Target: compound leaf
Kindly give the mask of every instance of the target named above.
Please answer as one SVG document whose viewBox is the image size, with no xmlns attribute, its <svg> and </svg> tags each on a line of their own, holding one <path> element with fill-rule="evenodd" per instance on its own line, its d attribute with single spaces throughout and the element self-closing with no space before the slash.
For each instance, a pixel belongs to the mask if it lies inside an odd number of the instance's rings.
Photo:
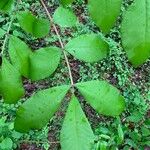
<svg viewBox="0 0 150 150">
<path fill-rule="evenodd" d="M 63 85 L 65 86 L 60 86 L 40 91 L 35 94 L 31 97 L 21 106 L 20 107 L 17 112 L 17 116 L 15 122 L 15 130 L 21 132 L 27 132 L 31 130 L 32 129 L 40 129 L 47 124 L 54 114 L 58 109 L 60 106 L 62 100 L 66 94 L 70 87 L 71 86 Z"/>
<path fill-rule="evenodd" d="M 74 0 L 60 0 L 61 4 L 66 5 L 68 5 L 74 2 Z"/>
<path fill-rule="evenodd" d="M 73 96 L 71 100 L 66 114 L 62 128 L 60 137 L 62 150 L 89 150 L 91 149 L 93 144 L 94 144 L 94 135 L 89 123 L 80 105 L 80 104 L 75 96 Z"/>
<path fill-rule="evenodd" d="M 12 10 L 13 4 L 14 4 L 14 0 L 0 0 L 0 11 L 7 13 Z"/>
<path fill-rule="evenodd" d="M 24 94 L 24 90 L 21 77 L 20 73 L 16 69 L 15 67 L 10 64 L 6 58 L 3 58 L 3 60 L 0 72 L 0 92 L 4 100 L 4 102 L 9 103 L 9 104 L 16 103 Z"/>
<path fill-rule="evenodd" d="M 29 78 L 35 81 L 36 80 L 44 79 L 45 78 L 51 75 L 56 69 L 57 68 L 60 61 L 61 54 L 61 50 L 59 48 L 53 47 L 49 47 L 45 48 L 42 48 L 38 50 L 31 54 L 29 59 L 30 61 L 30 71 Z"/>
<path fill-rule="evenodd" d="M 115 24 L 116 20 L 119 15 L 121 7 L 122 0 L 89 0 L 88 2 L 89 12 L 92 18 L 96 24 L 104 33 L 108 33 L 110 30 Z"/>
<path fill-rule="evenodd" d="M 124 49 L 126 50 L 129 61 L 133 64 L 134 67 L 137 67 L 141 65 L 149 58 L 150 54 L 150 13 L 150 1 L 148 0 L 136 0 L 129 8 L 125 14 L 123 15 L 123 19 L 122 23 L 121 28 L 122 41 Z"/>
<path fill-rule="evenodd" d="M 123 110 L 124 110 L 125 106 L 125 101 L 123 97 L 120 93 L 119 90 L 114 87 L 105 81 L 102 81 L 97 80 L 93 81 L 86 82 L 80 83 L 79 82 L 76 86 L 81 93 L 89 104 L 99 113 L 108 116 L 115 116 L 113 117 L 120 115 Z"/>
<path fill-rule="evenodd" d="M 75 57 L 80 60 L 91 63 L 96 62 L 100 60 L 101 60 L 106 57 L 108 52 L 109 48 L 108 44 L 97 35 L 95 34 L 86 34 L 77 37 L 69 41 L 65 47 L 66 52 L 67 51 Z"/>
<path fill-rule="evenodd" d="M 54 18 L 54 22 L 58 24 L 59 26 L 64 27 L 72 27 L 76 26 L 77 20 L 77 18 L 74 13 L 70 10 L 62 7 L 58 7 L 55 12 L 53 18 Z"/>
<path fill-rule="evenodd" d="M 21 27 L 25 32 L 29 33 L 35 37 L 37 38 L 41 38 L 46 36 L 46 34 L 47 36 L 50 30 L 50 24 L 49 20 L 41 18 L 36 18 L 36 16 L 34 16 L 31 12 L 27 11 L 22 11 L 18 13 L 17 18 L 19 23 Z"/>
<path fill-rule="evenodd" d="M 23 41 L 18 38 L 14 36 L 12 36 L 10 37 L 9 46 L 9 53 L 11 60 L 12 64 L 17 68 L 24 77 L 28 77 L 29 75 L 29 56 L 32 52 L 31 50 Z"/>
</svg>

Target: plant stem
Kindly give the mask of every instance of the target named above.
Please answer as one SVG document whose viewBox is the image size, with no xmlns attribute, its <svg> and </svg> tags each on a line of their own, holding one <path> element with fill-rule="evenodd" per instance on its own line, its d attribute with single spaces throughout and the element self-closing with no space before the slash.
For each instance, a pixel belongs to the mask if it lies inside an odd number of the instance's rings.
<svg viewBox="0 0 150 150">
<path fill-rule="evenodd" d="M 61 41 L 61 37 L 55 24 L 54 23 L 53 19 L 50 14 L 43 0 L 40 0 L 41 3 L 44 8 L 49 19 L 52 24 L 52 25 L 57 36 L 62 49 L 65 59 L 66 63 L 68 68 L 69 74 L 71 85 L 73 87 L 74 87 L 74 83 L 72 74 L 71 69 L 69 62 L 69 60 L 67 56 L 66 51 L 64 49 L 64 45 L 62 39 Z"/>
<path fill-rule="evenodd" d="M 2 47 L 0 54 L 0 57 L 2 57 L 5 50 L 8 39 L 10 30 L 11 30 L 11 27 L 13 23 L 15 16 L 14 18 L 14 14 L 11 14 L 12 15 L 11 20 L 8 27 L 6 34 L 5 32 L 5 37 Z M 17 9 L 18 4 L 22 2 L 21 0 L 18 0 L 17 6 L 16 7 Z M 13 9 L 12 13 L 15 11 L 18 11 L 16 10 L 15 9 L 15 7 L 14 10 Z"/>
<path fill-rule="evenodd" d="M 3 56 L 4 51 L 8 40 L 10 30 L 14 19 L 14 16 L 12 17 L 10 22 L 6 33 L 5 32 L 5 37 L 1 51 L 0 56 Z"/>
</svg>

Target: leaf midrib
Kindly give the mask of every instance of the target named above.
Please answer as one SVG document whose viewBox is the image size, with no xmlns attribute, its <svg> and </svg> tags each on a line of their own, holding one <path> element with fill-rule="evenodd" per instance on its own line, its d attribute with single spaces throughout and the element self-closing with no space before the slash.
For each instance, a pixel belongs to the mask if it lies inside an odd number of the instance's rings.
<svg viewBox="0 0 150 150">
<path fill-rule="evenodd" d="M 75 109 L 74 119 L 75 131 L 76 137 L 75 135 L 77 143 L 76 146 L 76 150 L 79 150 L 81 148 L 79 146 L 78 135 L 77 122 L 77 106 L 76 104 L 74 109 Z"/>
</svg>

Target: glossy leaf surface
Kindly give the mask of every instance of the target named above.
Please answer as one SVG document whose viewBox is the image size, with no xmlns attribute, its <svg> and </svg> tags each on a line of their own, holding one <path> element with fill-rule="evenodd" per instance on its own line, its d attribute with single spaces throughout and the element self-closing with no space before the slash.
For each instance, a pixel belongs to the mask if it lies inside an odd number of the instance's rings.
<svg viewBox="0 0 150 150">
<path fill-rule="evenodd" d="M 101 60 L 106 57 L 108 52 L 109 48 L 108 44 L 97 35 L 95 34 L 83 34 L 85 35 L 81 35 L 69 41 L 65 47 L 66 52 L 67 51 L 76 58 L 83 61 L 91 63 L 95 62 L 99 62 L 97 61 Z"/>
<path fill-rule="evenodd" d="M 25 43 L 21 40 L 18 38 L 14 36 L 12 36 L 10 37 L 9 46 L 9 53 L 11 60 L 12 64 L 19 70 L 24 77 L 28 77 L 29 75 L 29 68 L 30 70 L 29 61 L 29 56 L 32 52 L 30 48 L 28 47 L 26 43 Z"/>
<path fill-rule="evenodd" d="M 84 97 L 87 102 L 99 113 L 108 116 L 117 116 L 121 114 L 125 107 L 125 101 L 123 97 L 120 93 L 119 90 L 114 87 L 105 81 L 94 80 L 94 81 L 85 82 L 81 83 L 78 83 L 76 86 L 81 93 Z"/>
<path fill-rule="evenodd" d="M 25 32 L 29 33 L 35 37 L 37 38 L 41 38 L 46 36 L 46 34 L 47 36 L 50 30 L 50 24 L 49 20 L 41 18 L 38 18 L 31 13 L 32 12 L 26 11 L 22 11 L 18 13 L 17 18 L 21 27 Z"/>
<path fill-rule="evenodd" d="M 80 105 L 80 104 L 75 96 L 73 96 L 71 100 L 65 117 L 61 132 L 61 144 L 62 150 L 91 150 L 94 143 L 94 135 L 89 123 Z"/>
<path fill-rule="evenodd" d="M 43 90 L 38 92 L 31 97 L 21 106 L 20 107 L 17 112 L 17 116 L 15 122 L 15 130 L 19 131 L 20 132 L 27 132 L 31 130 L 32 129 L 40 129 L 45 126 L 52 117 L 56 111 L 57 111 L 60 106 L 62 100 L 71 86 L 64 86 L 54 87 L 49 89 Z"/>
<path fill-rule="evenodd" d="M 118 16 L 119 16 L 120 11 L 121 7 L 122 0 L 88 0 L 88 2 L 89 12 L 93 20 L 96 24 L 104 33 L 108 33 L 113 26 L 114 26 Z"/>
<path fill-rule="evenodd" d="M 57 8 L 57 9 L 54 14 L 53 19 L 54 17 L 54 22 L 58 24 L 59 26 L 64 27 L 72 27 L 76 26 L 77 20 L 77 18 L 74 13 L 70 10 L 66 8 L 61 7 Z"/>
<path fill-rule="evenodd" d="M 14 66 L 20 71 L 23 76 L 32 80 L 35 81 L 43 79 L 51 75 L 57 68 L 59 64 L 61 55 L 61 51 L 59 48 L 55 47 L 50 47 L 42 48 L 33 52 L 32 51 L 27 45 L 27 44 L 22 41 L 16 37 L 12 37 L 10 38 L 9 47 L 9 52 L 11 60 Z"/>
<path fill-rule="evenodd" d="M 122 40 L 123 46 L 127 54 L 129 61 L 134 65 L 132 66 L 137 67 L 141 65 L 149 58 L 150 54 L 150 1 L 148 0 L 136 0 L 129 8 L 125 13 L 123 16 L 123 21 L 121 27 Z"/>
<path fill-rule="evenodd" d="M 0 92 L 3 98 L 5 103 L 10 103 L 8 104 L 16 103 L 24 94 L 24 90 L 22 82 L 21 76 L 18 70 L 16 70 L 16 68 L 11 65 L 6 58 L 3 58 L 3 60 L 0 72 Z"/>
<path fill-rule="evenodd" d="M 61 50 L 59 48 L 53 47 L 49 47 L 47 48 L 42 48 L 38 50 L 31 54 L 29 59 L 30 61 L 30 71 L 29 78 L 33 80 L 34 81 L 41 79 L 43 79 L 51 75 L 56 69 L 57 68 L 60 61 Z"/>
</svg>

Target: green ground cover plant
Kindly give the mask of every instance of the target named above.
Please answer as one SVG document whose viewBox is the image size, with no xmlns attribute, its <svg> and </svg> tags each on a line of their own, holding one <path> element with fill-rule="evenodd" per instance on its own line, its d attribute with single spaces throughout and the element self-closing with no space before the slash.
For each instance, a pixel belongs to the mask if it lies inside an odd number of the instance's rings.
<svg viewBox="0 0 150 150">
<path fill-rule="evenodd" d="M 40 0 L 40 2 L 7 0 L 0 2 L 1 20 L 7 16 L 9 20 L 7 26 L 3 25 L 0 30 L 2 39 L 1 58 L 2 60 L 0 72 L 0 95 L 2 96 L 1 107 L 2 107 L 0 124 L 2 127 L 0 145 L 0 149 L 16 149 L 20 147 L 18 141 L 28 142 L 33 138 L 31 142 L 46 149 L 79 150 L 132 149 L 143 149 L 150 146 L 149 94 L 149 76 L 145 76 L 145 79 L 136 85 L 133 80 L 135 71 L 145 65 L 147 70 L 146 75 L 149 75 L 149 58 L 150 54 L 149 35 L 149 26 L 150 22 L 149 17 L 149 0 L 124 1 L 120 0 L 107 0 L 71 1 L 63 1 L 47 2 Z M 51 123 L 60 109 L 63 115 L 59 121 L 61 128 L 59 128 L 59 142 L 49 142 L 48 137 Z M 85 23 L 75 11 L 80 6 L 87 18 Z M 38 15 L 30 8 L 30 4 L 34 4 Z M 49 9 L 49 5 L 53 7 L 57 6 L 52 14 Z M 40 46 L 32 46 L 37 40 Z M 110 73 L 115 65 L 115 70 L 113 75 Z M 38 86 L 32 88 L 29 82 Z M 41 83 L 47 84 L 46 86 L 40 87 Z M 101 115 L 101 121 L 97 120 Z M 87 113 L 88 108 L 91 112 Z M 62 107 L 63 103 L 66 106 Z"/>
</svg>

